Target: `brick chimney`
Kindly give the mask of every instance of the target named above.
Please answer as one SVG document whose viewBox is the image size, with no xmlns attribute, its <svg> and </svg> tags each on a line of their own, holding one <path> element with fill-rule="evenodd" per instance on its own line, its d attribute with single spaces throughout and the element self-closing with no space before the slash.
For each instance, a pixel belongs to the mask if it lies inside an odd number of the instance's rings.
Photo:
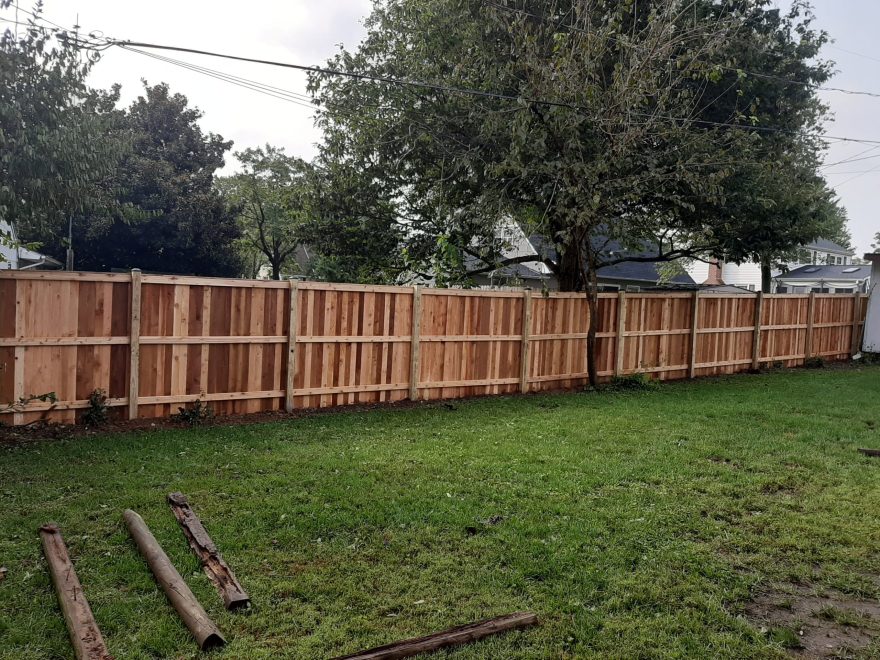
<svg viewBox="0 0 880 660">
<path fill-rule="evenodd" d="M 709 265 L 708 278 L 702 283 L 706 285 L 723 285 L 725 284 L 721 276 L 722 274 L 722 267 L 720 262 L 717 259 L 710 262 Z"/>
</svg>

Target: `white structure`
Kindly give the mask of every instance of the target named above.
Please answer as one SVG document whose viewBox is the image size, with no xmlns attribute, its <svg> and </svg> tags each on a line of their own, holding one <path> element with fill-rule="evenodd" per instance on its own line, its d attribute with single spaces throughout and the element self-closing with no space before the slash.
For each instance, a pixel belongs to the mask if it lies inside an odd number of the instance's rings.
<svg viewBox="0 0 880 660">
<path fill-rule="evenodd" d="M 872 272 L 869 301 L 862 345 L 862 350 L 871 353 L 880 353 L 880 253 L 865 254 L 865 259 L 872 263 Z"/>
<path fill-rule="evenodd" d="M 18 241 L 14 228 L 6 222 L 0 222 L 0 269 L 18 269 L 16 270 L 47 268 L 59 268 L 62 264 L 55 259 L 17 245 Z"/>
<path fill-rule="evenodd" d="M 854 252 L 825 239 L 819 239 L 801 248 L 796 259 L 786 264 L 787 270 L 791 271 L 805 265 L 851 265 Z M 721 270 L 720 277 L 724 284 L 736 286 L 755 291 L 761 291 L 761 269 L 759 264 L 752 262 L 742 264 L 726 263 L 720 263 Z M 704 262 L 694 261 L 685 268 L 696 282 L 703 283 L 710 279 L 710 264 Z M 774 272 L 772 277 L 776 278 L 782 273 Z"/>
</svg>

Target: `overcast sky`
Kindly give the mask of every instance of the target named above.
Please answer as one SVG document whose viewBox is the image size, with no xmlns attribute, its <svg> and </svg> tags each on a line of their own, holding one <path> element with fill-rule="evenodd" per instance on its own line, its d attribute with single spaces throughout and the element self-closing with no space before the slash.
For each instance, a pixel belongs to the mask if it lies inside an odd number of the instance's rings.
<svg viewBox="0 0 880 660">
<path fill-rule="evenodd" d="M 111 0 L 46 0 L 45 17 L 66 26 L 78 20 L 84 31 L 100 30 L 107 36 L 233 53 L 252 57 L 308 64 L 322 64 L 341 44 L 352 49 L 365 33 L 362 23 L 371 6 L 370 0 L 252 0 L 246 4 L 229 0 L 153 0 L 146 2 Z M 173 90 L 182 92 L 205 113 L 201 126 L 235 141 L 234 150 L 268 143 L 285 147 L 288 153 L 311 159 L 321 134 L 314 128 L 311 109 L 251 91 L 163 62 L 114 48 L 109 50 L 93 72 L 91 82 L 95 87 L 108 87 L 116 81 L 122 84 L 123 102 L 127 103 L 139 94 L 141 77 L 152 83 L 167 81 Z M 826 49 L 825 56 L 836 61 L 838 72 L 830 86 L 879 92 L 880 45 L 871 26 L 880 25 L 880 0 L 814 0 L 817 26 L 827 30 L 836 43 Z M 827 168 L 828 181 L 836 188 L 849 214 L 850 226 L 859 254 L 869 249 L 874 234 L 880 230 L 876 204 L 880 187 L 880 157 Z M 828 134 L 880 141 L 880 98 L 822 92 L 836 116 Z M 173 57 L 305 95 L 305 76 L 294 71 L 192 55 L 169 54 Z M 854 156 L 873 145 L 840 143 L 833 145 L 825 162 L 830 163 Z M 775 0 L 786 8 L 791 0 Z M 235 167 L 231 155 L 226 168 Z M 865 156 L 880 156 L 879 149 Z M 31 6 L 27 0 L 21 0 L 23 8 Z"/>
</svg>

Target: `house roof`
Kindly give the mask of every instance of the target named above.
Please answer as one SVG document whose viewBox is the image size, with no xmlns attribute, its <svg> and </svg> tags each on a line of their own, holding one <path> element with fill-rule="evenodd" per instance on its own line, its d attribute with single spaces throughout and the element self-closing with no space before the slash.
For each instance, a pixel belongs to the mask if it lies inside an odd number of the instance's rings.
<svg viewBox="0 0 880 660">
<path fill-rule="evenodd" d="M 783 274 L 778 275 L 775 279 L 784 280 L 804 280 L 808 281 L 831 280 L 841 280 L 862 281 L 871 275 L 871 265 L 805 265 Z"/>
<path fill-rule="evenodd" d="M 661 282 L 661 274 L 659 270 L 659 265 L 667 262 L 639 262 L 629 261 L 603 267 L 597 271 L 598 278 L 608 280 L 622 280 L 655 284 Z M 656 254 L 656 250 L 648 249 L 640 251 L 625 251 L 618 241 L 607 241 L 603 238 L 599 238 L 605 252 L 610 255 L 626 253 L 633 257 L 649 257 Z M 546 242 L 543 236 L 533 235 L 528 237 L 538 254 L 556 260 L 558 256 L 554 246 Z M 688 273 L 679 273 L 667 281 L 673 284 L 696 284 Z"/>
<path fill-rule="evenodd" d="M 824 238 L 820 238 L 806 245 L 805 248 L 810 249 L 814 249 L 824 251 L 836 252 L 848 255 L 854 255 L 853 251 L 849 249 Z"/>
</svg>

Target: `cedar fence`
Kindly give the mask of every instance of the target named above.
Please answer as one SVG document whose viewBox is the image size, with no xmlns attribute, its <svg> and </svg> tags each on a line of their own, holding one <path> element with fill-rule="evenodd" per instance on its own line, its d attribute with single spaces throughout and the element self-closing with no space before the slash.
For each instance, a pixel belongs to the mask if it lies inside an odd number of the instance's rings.
<svg viewBox="0 0 880 660">
<path fill-rule="evenodd" d="M 89 406 L 88 397 L 95 389 L 103 389 L 115 414 L 122 418 L 164 418 L 186 403 L 205 400 L 221 415 L 418 399 L 428 400 L 578 387 L 586 382 L 587 307 L 583 294 L 439 289 L 298 282 L 286 282 L 122 274 L 0 271 L 0 404 L 53 390 L 58 402 L 34 402 L 0 417 L 0 421 L 24 424 L 43 418 L 71 424 Z M 803 364 L 808 358 L 845 359 L 857 352 L 868 298 L 861 295 L 728 295 L 689 293 L 628 293 L 600 294 L 597 360 L 600 377 L 644 373 L 663 380 L 739 372 L 771 363 L 790 367 Z"/>
</svg>

